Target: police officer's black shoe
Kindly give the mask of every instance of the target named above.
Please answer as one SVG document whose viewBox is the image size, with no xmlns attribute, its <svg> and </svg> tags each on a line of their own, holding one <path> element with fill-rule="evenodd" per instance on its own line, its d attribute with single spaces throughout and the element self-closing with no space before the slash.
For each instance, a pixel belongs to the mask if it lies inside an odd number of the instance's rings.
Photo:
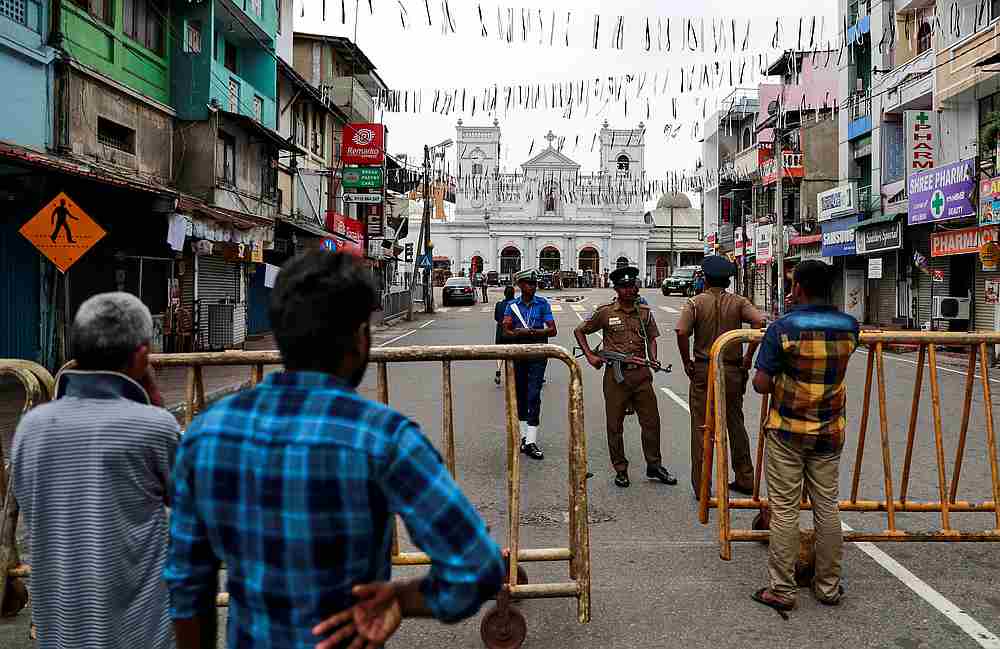
<svg viewBox="0 0 1000 649">
<path fill-rule="evenodd" d="M 501 371 L 497 370 L 495 374 L 495 384 L 499 386 L 501 383 Z"/>
<path fill-rule="evenodd" d="M 614 480 L 615 485 L 621 488 L 626 488 L 630 486 L 630 482 L 627 470 L 617 471 L 616 476 Z"/>
<path fill-rule="evenodd" d="M 661 465 L 656 467 L 647 466 L 646 475 L 648 479 L 657 480 L 668 485 L 677 485 L 677 479 L 666 469 Z"/>
<path fill-rule="evenodd" d="M 544 455 L 542 451 L 536 443 L 525 443 L 525 439 L 522 439 L 520 450 L 522 453 L 533 459 L 538 460 L 544 459 Z"/>
</svg>

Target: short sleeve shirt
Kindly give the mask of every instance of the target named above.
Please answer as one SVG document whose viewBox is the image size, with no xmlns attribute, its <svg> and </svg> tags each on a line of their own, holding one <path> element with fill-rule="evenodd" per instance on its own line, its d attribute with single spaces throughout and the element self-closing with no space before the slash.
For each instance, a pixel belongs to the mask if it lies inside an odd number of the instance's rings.
<svg viewBox="0 0 1000 649">
<path fill-rule="evenodd" d="M 511 320 L 515 328 L 522 328 L 539 329 L 544 329 L 548 323 L 555 321 L 548 299 L 535 295 L 530 304 L 526 304 L 520 296 L 505 307 L 504 320 Z M 524 322 L 514 313 L 512 306 L 516 305 Z"/>
<path fill-rule="evenodd" d="M 773 378 L 774 384 L 766 428 L 794 435 L 812 435 L 839 438 L 846 428 L 846 395 L 845 376 L 850 356 L 858 346 L 860 328 L 856 319 L 830 306 L 799 306 L 767 328 L 755 366 Z"/>
<path fill-rule="evenodd" d="M 615 352 L 644 357 L 647 351 L 647 341 L 659 337 L 659 331 L 650 309 L 638 303 L 633 309 L 626 309 L 616 301 L 610 304 L 598 307 L 590 317 L 580 326 L 580 330 L 587 335 L 599 331 L 603 332 L 605 350 Z"/>
<path fill-rule="evenodd" d="M 763 320 L 763 315 L 744 297 L 714 287 L 688 300 L 683 308 L 675 329 L 680 334 L 694 336 L 694 360 L 705 361 L 709 360 L 711 347 L 720 335 L 729 331 L 742 328 L 742 324 Z M 731 345 L 724 353 L 724 362 L 735 363 L 740 362 L 741 350 L 740 345 Z"/>
</svg>

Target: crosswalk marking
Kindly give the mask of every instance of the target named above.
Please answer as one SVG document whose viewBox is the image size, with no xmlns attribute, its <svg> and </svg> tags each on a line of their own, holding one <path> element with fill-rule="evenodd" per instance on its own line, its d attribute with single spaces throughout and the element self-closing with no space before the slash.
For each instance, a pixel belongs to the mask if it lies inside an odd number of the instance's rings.
<svg viewBox="0 0 1000 649">
<path fill-rule="evenodd" d="M 488 313 L 492 311 L 494 309 L 491 307 L 482 307 L 480 311 L 482 312 L 480 313 Z"/>
<path fill-rule="evenodd" d="M 669 313 L 676 314 L 681 313 L 677 310 L 671 307 L 667 306 L 660 306 L 659 308 Z"/>
<path fill-rule="evenodd" d="M 451 309 L 447 307 L 438 307 L 436 310 L 441 313 L 448 313 Z"/>
<path fill-rule="evenodd" d="M 556 304 L 552 305 L 551 306 L 551 310 L 554 312 L 561 312 L 563 309 L 562 305 Z"/>
<path fill-rule="evenodd" d="M 585 311 L 585 307 L 583 305 L 577 304 L 573 304 L 571 305 L 570 305 L 572 310 L 576 312 L 581 312 Z"/>
<path fill-rule="evenodd" d="M 473 308 L 469 307 L 465 307 L 461 309 L 460 308 L 460 312 L 466 313 L 467 312 L 471 312 Z"/>
</svg>

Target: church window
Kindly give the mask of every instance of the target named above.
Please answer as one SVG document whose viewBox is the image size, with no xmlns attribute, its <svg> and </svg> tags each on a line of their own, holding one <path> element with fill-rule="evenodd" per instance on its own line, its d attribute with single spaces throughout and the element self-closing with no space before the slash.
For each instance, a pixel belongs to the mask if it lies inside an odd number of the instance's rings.
<svg viewBox="0 0 1000 649">
<path fill-rule="evenodd" d="M 629 175 L 630 171 L 630 161 L 627 155 L 623 154 L 617 158 L 617 174 L 620 176 L 625 176 Z"/>
</svg>

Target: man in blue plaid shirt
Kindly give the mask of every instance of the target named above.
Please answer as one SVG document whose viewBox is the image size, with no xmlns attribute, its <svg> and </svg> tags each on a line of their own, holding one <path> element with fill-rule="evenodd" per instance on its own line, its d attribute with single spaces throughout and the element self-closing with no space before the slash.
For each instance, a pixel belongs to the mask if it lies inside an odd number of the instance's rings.
<svg viewBox="0 0 1000 649">
<path fill-rule="evenodd" d="M 176 460 L 169 557 L 164 569 L 179 648 L 214 647 L 217 570 L 225 564 L 230 597 L 227 640 L 228 648 L 347 648 L 377 648 L 395 631 L 404 616 L 429 616 L 452 623 L 472 615 L 499 591 L 505 571 L 500 552 L 477 513 L 455 484 L 432 445 L 409 418 L 355 393 L 367 366 L 371 337 L 368 321 L 377 301 L 370 274 L 353 257 L 317 251 L 295 258 L 282 269 L 272 295 L 271 324 L 287 371 L 270 375 L 258 386 L 225 399 L 199 417 L 185 434 Z M 431 557 L 431 571 L 421 579 L 389 582 L 393 514 L 401 515 L 414 542 Z"/>
</svg>

